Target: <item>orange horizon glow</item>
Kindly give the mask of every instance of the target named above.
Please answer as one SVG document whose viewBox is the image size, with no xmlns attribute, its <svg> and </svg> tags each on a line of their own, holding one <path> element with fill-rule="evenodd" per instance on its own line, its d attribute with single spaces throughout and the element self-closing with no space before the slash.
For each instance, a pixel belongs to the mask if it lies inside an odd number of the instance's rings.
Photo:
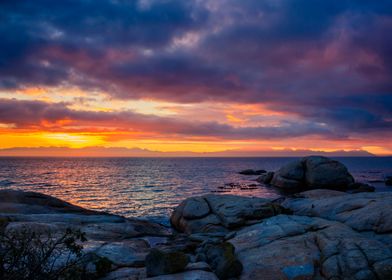
<svg viewBox="0 0 392 280">
<path fill-rule="evenodd" d="M 265 104 L 211 103 L 180 104 L 157 100 L 130 100 L 124 101 L 113 99 L 109 99 L 105 93 L 99 92 L 92 98 L 84 100 L 89 94 L 77 88 L 51 88 L 33 87 L 11 92 L 0 92 L 0 97 L 6 100 L 25 101 L 39 100 L 45 104 L 61 104 L 58 100 L 70 100 L 65 108 L 72 111 L 75 116 L 52 118 L 43 117 L 36 123 L 19 124 L 10 122 L 6 123 L 0 123 L 0 150 L 18 148 L 66 147 L 72 149 L 79 149 L 92 147 L 111 148 L 144 149 L 150 151 L 168 153 L 184 152 L 201 153 L 222 153 L 234 151 L 241 151 L 248 155 L 252 152 L 258 153 L 280 151 L 313 151 L 317 152 L 356 151 L 363 151 L 380 156 L 392 155 L 392 144 L 385 143 L 383 139 L 366 139 L 362 138 L 332 139 L 320 136 L 312 136 L 286 137 L 270 139 L 259 139 L 250 137 L 246 139 L 232 139 L 220 136 L 196 135 L 181 135 L 176 132 L 178 126 L 184 126 L 181 122 L 195 119 L 197 123 L 207 123 L 212 120 L 219 124 L 232 126 L 234 129 L 244 127 L 278 127 L 286 118 L 301 121 L 299 117 L 294 114 L 271 109 Z M 89 112 L 96 114 L 119 112 L 120 116 L 96 121 L 77 116 Z M 121 118 L 121 112 L 132 112 L 137 112 L 136 118 L 143 118 L 139 120 L 133 120 L 131 115 L 129 120 Z M 168 124 L 161 123 L 159 117 L 164 121 L 169 120 Z M 95 152 L 100 155 L 99 148 Z"/>
</svg>

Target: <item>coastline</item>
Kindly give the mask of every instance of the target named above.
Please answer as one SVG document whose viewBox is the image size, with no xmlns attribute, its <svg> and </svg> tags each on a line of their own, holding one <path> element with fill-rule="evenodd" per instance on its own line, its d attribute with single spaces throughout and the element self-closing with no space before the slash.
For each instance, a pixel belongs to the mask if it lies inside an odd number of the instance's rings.
<svg viewBox="0 0 392 280">
<path fill-rule="evenodd" d="M 154 222 L 86 209 L 41 193 L 12 190 L 0 190 L 0 220 L 3 233 L 27 230 L 43 234 L 50 233 L 53 239 L 69 229 L 84 233 L 86 240 L 79 243 L 82 247 L 83 265 L 93 279 L 119 280 L 132 279 L 255 279 L 330 279 L 334 277 L 344 277 L 348 279 L 389 279 L 392 274 L 392 192 L 376 192 L 367 186 L 355 182 L 345 166 L 338 162 L 324 157 L 308 157 L 284 165 L 270 177 L 265 170 L 254 171 L 245 169 L 244 174 L 260 174 L 259 180 L 265 180 L 281 189 L 294 188 L 293 194 L 276 199 L 239 196 L 228 194 L 210 194 L 188 198 L 175 207 L 170 215 L 171 227 L 166 227 Z M 102 262 L 105 268 L 102 272 Z"/>
</svg>

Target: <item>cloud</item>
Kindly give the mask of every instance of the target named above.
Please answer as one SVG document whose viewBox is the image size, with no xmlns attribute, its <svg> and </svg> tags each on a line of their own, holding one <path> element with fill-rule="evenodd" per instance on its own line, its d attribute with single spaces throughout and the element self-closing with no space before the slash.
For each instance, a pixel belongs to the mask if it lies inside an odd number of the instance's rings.
<svg viewBox="0 0 392 280">
<path fill-rule="evenodd" d="M 149 99 L 185 103 L 217 102 L 262 103 L 276 111 L 294 113 L 303 119 L 299 122 L 288 119 L 278 127 L 251 127 L 239 128 L 214 122 L 197 124 L 166 118 L 160 132 L 165 129 L 170 133 L 204 135 L 233 138 L 258 137 L 287 137 L 314 133 L 342 137 L 357 133 L 378 132 L 387 134 L 391 127 L 392 111 L 391 105 L 392 83 L 392 38 L 386 35 L 392 32 L 392 2 L 387 0 L 372 1 L 324 0 L 261 1 L 253 0 L 237 1 L 231 0 L 189 1 L 60 1 L 38 0 L 34 1 L 1 1 L 0 6 L 0 17 L 2 21 L 0 28 L 0 87 L 9 90 L 31 86 L 76 86 L 88 91 L 100 90 L 117 99 Z M 22 108 L 13 108 L 23 112 L 12 119 L 20 126 L 34 125 L 34 121 L 68 118 L 92 126 L 95 120 L 103 125 L 118 120 L 122 128 L 126 124 L 141 130 L 141 124 L 157 132 L 162 118 L 138 115 L 130 112 L 107 113 L 81 112 L 69 110 L 65 104 L 42 104 L 38 102 Z M 0 113 L 5 121 L 11 116 Z"/>
<path fill-rule="evenodd" d="M 284 150 L 278 151 L 268 150 L 254 151 L 230 150 L 219 152 L 191 152 L 187 151 L 167 152 L 152 151 L 147 149 L 133 148 L 112 148 L 96 147 L 78 148 L 56 147 L 42 147 L 30 148 L 16 147 L 18 148 L 0 149 L 0 156 L 17 156 L 24 157 L 28 156 L 41 157 L 43 156 L 48 157 L 245 157 L 258 157 L 262 156 L 273 157 L 289 156 L 294 157 L 299 157 L 311 155 L 338 156 L 374 156 L 372 154 L 362 150 L 357 150 L 347 151 L 339 150 L 331 152 L 306 150 Z"/>
<path fill-rule="evenodd" d="M 80 129 L 89 129 L 93 128 L 101 132 L 116 131 L 141 132 L 146 134 L 153 133 L 164 137 L 173 136 L 209 137 L 220 139 L 272 139 L 288 137 L 298 137 L 306 135 L 326 135 L 330 134 L 327 128 L 316 124 L 306 123 L 286 122 L 278 126 L 236 127 L 229 125 L 211 121 L 207 122 L 203 122 L 183 120 L 177 118 L 140 114 L 129 111 L 115 112 L 99 112 L 74 110 L 67 108 L 67 104 L 63 103 L 48 103 L 40 101 L 26 101 L 11 99 L 0 99 L 0 123 L 11 124 L 17 129 L 29 129 L 41 131 L 54 131 L 71 132 Z"/>
</svg>

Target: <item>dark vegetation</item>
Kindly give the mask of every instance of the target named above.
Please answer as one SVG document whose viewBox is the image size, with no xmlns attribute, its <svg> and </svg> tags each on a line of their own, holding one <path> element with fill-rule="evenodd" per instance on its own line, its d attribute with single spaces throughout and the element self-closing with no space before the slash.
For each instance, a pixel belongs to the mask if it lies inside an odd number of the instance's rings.
<svg viewBox="0 0 392 280">
<path fill-rule="evenodd" d="M 0 220 L 0 279 L 8 280 L 14 280 L 25 279 L 34 280 L 81 279 L 95 279 L 100 276 L 102 276 L 111 269 L 111 264 L 109 260 L 105 258 L 101 258 L 95 255 L 87 255 L 82 252 L 84 242 L 87 241 L 84 233 L 79 230 L 66 229 L 62 234 L 54 234 L 50 232 L 40 233 L 35 232 L 27 227 L 15 230 L 4 230 L 7 222 Z"/>
</svg>

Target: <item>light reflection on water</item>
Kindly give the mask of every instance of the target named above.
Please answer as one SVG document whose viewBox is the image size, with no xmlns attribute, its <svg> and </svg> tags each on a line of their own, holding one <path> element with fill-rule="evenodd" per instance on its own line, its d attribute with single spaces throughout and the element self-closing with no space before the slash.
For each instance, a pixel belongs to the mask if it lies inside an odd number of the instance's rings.
<svg viewBox="0 0 392 280">
<path fill-rule="evenodd" d="M 218 191 L 226 183 L 255 184 L 254 179 L 258 176 L 244 176 L 236 173 L 241 170 L 250 168 L 257 169 L 276 170 L 283 164 L 294 159 L 290 158 L 85 158 L 0 158 L 0 188 L 15 188 L 46 193 L 87 208 L 101 210 L 132 217 L 153 217 L 159 220 L 163 217 L 167 218 L 174 207 L 181 201 L 187 197 Z M 361 181 L 376 180 L 382 179 L 383 175 L 392 173 L 392 158 L 340 158 L 339 160 L 346 164 L 354 176 Z M 263 186 L 257 186 L 257 188 L 248 190 L 237 188 L 233 188 L 230 193 L 242 195 L 274 198 L 280 196 L 274 189 Z M 381 190 L 389 190 L 381 183 L 371 183 Z"/>
</svg>

